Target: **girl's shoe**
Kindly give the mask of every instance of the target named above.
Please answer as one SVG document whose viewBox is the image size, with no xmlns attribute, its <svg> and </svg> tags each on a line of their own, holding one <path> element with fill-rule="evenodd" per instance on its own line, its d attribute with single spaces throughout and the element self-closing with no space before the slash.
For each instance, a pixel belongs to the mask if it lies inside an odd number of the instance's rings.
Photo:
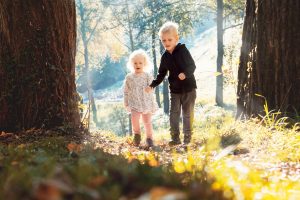
<svg viewBox="0 0 300 200">
<path fill-rule="evenodd" d="M 151 138 L 147 138 L 146 141 L 148 147 L 153 147 L 153 140 Z"/>
<path fill-rule="evenodd" d="M 141 141 L 141 135 L 139 134 L 134 134 L 134 137 L 133 142 L 135 146 L 139 146 Z"/>
</svg>

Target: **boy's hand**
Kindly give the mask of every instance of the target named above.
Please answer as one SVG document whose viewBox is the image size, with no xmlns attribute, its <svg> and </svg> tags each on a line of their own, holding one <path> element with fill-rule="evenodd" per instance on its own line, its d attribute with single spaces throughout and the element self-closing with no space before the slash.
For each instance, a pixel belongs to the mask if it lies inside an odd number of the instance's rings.
<svg viewBox="0 0 300 200">
<path fill-rule="evenodd" d="M 129 106 L 125 106 L 125 109 L 128 111 L 126 112 L 131 112 L 131 110 Z"/>
<path fill-rule="evenodd" d="M 178 76 L 180 80 L 184 80 L 186 77 L 184 73 L 180 73 Z"/>
<path fill-rule="evenodd" d="M 145 89 L 145 92 L 148 93 L 152 92 L 153 88 L 149 86 L 148 85 Z"/>
</svg>

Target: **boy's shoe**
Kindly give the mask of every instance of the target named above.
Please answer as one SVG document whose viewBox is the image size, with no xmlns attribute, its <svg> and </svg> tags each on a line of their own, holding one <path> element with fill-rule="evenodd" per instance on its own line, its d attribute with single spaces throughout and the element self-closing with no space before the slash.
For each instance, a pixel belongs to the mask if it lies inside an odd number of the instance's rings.
<svg viewBox="0 0 300 200">
<path fill-rule="evenodd" d="M 184 137 L 184 144 L 187 145 L 191 142 L 191 134 L 185 134 Z"/>
<path fill-rule="evenodd" d="M 153 140 L 151 138 L 147 138 L 146 141 L 148 147 L 153 147 Z"/>
<path fill-rule="evenodd" d="M 184 145 L 188 145 L 190 142 L 190 140 L 184 140 L 183 144 L 184 142 Z"/>
<path fill-rule="evenodd" d="M 133 142 L 135 146 L 139 146 L 141 141 L 141 135 L 139 134 L 134 134 L 134 137 Z"/>
<path fill-rule="evenodd" d="M 181 144 L 181 143 L 180 139 L 176 139 L 178 140 L 173 140 L 169 141 L 169 146 L 173 146 Z"/>
</svg>

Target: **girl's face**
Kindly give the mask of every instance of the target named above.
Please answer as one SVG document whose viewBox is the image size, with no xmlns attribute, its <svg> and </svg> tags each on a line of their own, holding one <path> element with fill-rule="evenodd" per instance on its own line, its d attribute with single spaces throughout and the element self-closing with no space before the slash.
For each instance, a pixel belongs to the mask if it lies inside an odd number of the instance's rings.
<svg viewBox="0 0 300 200">
<path fill-rule="evenodd" d="M 161 35 L 161 41 L 165 49 L 170 53 L 172 53 L 176 46 L 178 42 L 179 38 L 177 34 L 172 32 L 166 32 Z"/>
<path fill-rule="evenodd" d="M 134 72 L 138 74 L 139 73 L 145 72 L 144 71 L 145 64 L 145 60 L 144 56 L 140 55 L 138 55 L 134 57 L 132 61 L 133 63 Z"/>
</svg>

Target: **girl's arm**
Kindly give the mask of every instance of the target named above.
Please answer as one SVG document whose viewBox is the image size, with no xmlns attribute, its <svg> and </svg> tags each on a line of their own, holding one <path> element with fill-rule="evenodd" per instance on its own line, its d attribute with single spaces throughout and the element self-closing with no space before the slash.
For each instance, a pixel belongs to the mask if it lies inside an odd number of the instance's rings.
<svg viewBox="0 0 300 200">
<path fill-rule="evenodd" d="M 149 73 L 147 73 L 147 85 L 149 85 L 145 88 L 145 92 L 148 93 L 152 92 L 153 88 L 150 86 L 153 80 L 153 76 Z"/>
</svg>

